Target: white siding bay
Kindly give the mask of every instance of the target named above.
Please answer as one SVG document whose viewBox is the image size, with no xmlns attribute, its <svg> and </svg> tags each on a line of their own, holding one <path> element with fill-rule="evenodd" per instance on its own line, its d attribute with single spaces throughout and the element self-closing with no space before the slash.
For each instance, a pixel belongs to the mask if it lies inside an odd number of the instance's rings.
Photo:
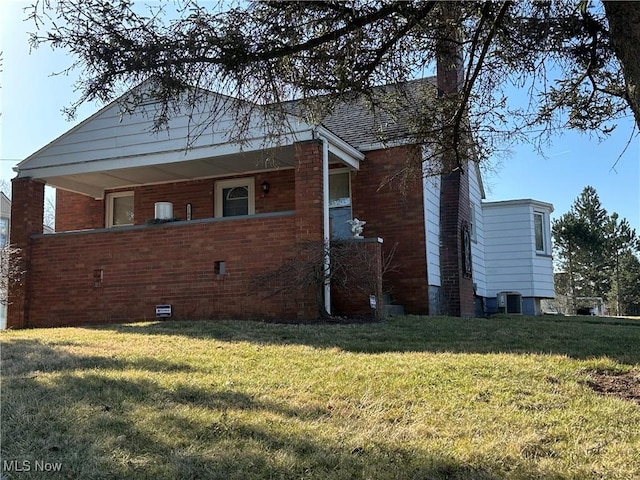
<svg viewBox="0 0 640 480">
<path fill-rule="evenodd" d="M 534 212 L 545 211 L 547 223 L 553 207 L 549 204 L 532 200 L 516 200 L 502 202 L 489 202 L 482 205 L 485 234 L 485 254 L 487 297 L 495 297 L 498 292 L 505 291 L 519 292 L 524 297 L 554 298 L 552 258 L 550 254 L 539 254 L 535 247 Z"/>
</svg>

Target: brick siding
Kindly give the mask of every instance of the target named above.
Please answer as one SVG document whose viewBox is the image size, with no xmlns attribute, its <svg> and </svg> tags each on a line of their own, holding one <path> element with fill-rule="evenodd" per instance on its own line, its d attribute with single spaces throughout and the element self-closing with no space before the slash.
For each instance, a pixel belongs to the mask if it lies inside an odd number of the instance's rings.
<svg viewBox="0 0 640 480">
<path fill-rule="evenodd" d="M 56 201 L 55 224 L 56 231 L 68 231 L 100 228 L 104 227 L 105 218 L 104 201 L 60 189 L 56 189 Z"/>
<path fill-rule="evenodd" d="M 453 150 L 453 144 L 443 155 L 443 169 L 446 174 L 442 176 L 440 194 L 440 263 L 443 306 L 443 313 L 456 316 L 471 317 L 475 315 L 473 280 L 471 276 L 465 274 L 463 264 L 463 229 L 470 224 L 470 204 L 469 181 L 470 168 L 468 164 L 458 165 Z M 443 97 L 457 95 L 464 80 L 462 55 L 459 42 L 444 39 L 437 46 L 438 53 L 436 78 L 439 96 Z M 444 134 L 452 138 L 453 133 L 445 129 Z M 458 32 L 451 31 L 452 38 L 456 39 Z"/>
<path fill-rule="evenodd" d="M 469 170 L 464 168 L 464 172 L 459 170 L 442 176 L 440 204 L 440 235 L 441 239 L 440 248 L 440 262 L 442 289 L 443 289 L 444 313 L 455 316 L 470 317 L 475 316 L 473 280 L 471 276 L 467 276 L 463 271 L 463 245 L 462 232 L 465 225 L 469 225 L 470 217 L 469 184 Z"/>
<path fill-rule="evenodd" d="M 377 319 L 381 317 L 383 311 L 382 262 L 382 244 L 365 240 L 359 241 L 333 242 L 331 249 L 340 259 L 342 269 L 347 270 L 340 273 L 340 282 L 336 281 L 331 285 L 332 305 L 332 314 L 340 316 L 357 317 L 373 319 Z M 370 298 L 373 294 L 376 299 L 376 309 L 371 309 Z"/>
<path fill-rule="evenodd" d="M 293 215 L 283 216 L 213 221 L 206 223 L 189 223 L 147 226 L 136 228 L 71 234 L 49 235 L 33 238 L 29 289 L 32 300 L 28 310 L 28 326 L 50 326 L 144 320 L 154 318 L 156 304 L 173 304 L 175 318 L 193 319 L 212 318 L 273 318 L 289 320 L 298 318 L 299 306 L 296 297 L 283 294 L 263 298 L 263 293 L 253 280 L 258 273 L 274 270 L 292 255 Z M 225 273 L 217 276 L 215 268 L 218 261 L 225 261 Z"/>
<path fill-rule="evenodd" d="M 192 203 L 192 220 L 214 217 L 214 191 L 216 178 L 190 181 L 163 184 L 139 186 L 128 189 L 110 190 L 106 193 L 127 190 L 134 190 L 134 224 L 139 225 L 155 217 L 155 202 L 172 202 L 174 218 L 186 219 L 186 204 Z M 105 227 L 105 206 L 103 200 L 98 200 L 82 195 L 58 189 L 56 193 L 56 232 L 101 228 Z M 294 210 L 295 206 L 294 187 L 294 169 L 283 170 L 223 178 L 225 180 L 250 176 L 254 177 L 255 185 L 255 213 L 280 212 Z M 264 195 L 261 184 L 265 181 L 270 184 L 270 192 Z"/>
<path fill-rule="evenodd" d="M 429 292 L 427 276 L 427 264 L 425 242 L 424 209 L 422 179 L 418 177 L 409 180 L 401 189 L 397 182 L 381 186 L 389 176 L 398 172 L 406 163 L 409 157 L 417 154 L 416 148 L 404 146 L 368 152 L 359 171 L 352 174 L 352 215 L 367 222 L 364 228 L 364 237 L 381 237 L 384 242 L 382 247 L 385 255 L 389 255 L 393 247 L 397 244 L 393 262 L 396 270 L 387 273 L 384 278 L 384 288 L 398 304 L 404 305 L 406 312 L 412 314 L 427 314 L 429 310 Z"/>
<path fill-rule="evenodd" d="M 18 256 L 11 256 L 10 261 L 18 264 L 17 271 L 26 272 L 30 269 L 32 254 L 31 234 L 43 233 L 44 193 L 44 184 L 27 179 L 16 179 L 12 179 L 12 193 L 10 243 L 18 252 Z M 27 323 L 26 311 L 31 300 L 29 296 L 30 280 L 29 275 L 25 273 L 17 278 L 9 278 L 7 317 L 7 327 L 23 328 Z"/>
</svg>

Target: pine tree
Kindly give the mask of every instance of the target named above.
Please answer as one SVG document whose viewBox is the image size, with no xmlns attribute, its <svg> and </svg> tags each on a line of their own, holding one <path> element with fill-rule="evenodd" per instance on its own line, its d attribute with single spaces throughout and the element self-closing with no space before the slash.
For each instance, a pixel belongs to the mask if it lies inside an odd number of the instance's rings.
<svg viewBox="0 0 640 480">
<path fill-rule="evenodd" d="M 605 297 L 610 289 L 611 273 L 612 269 L 607 253 L 606 245 L 607 241 L 606 229 L 609 223 L 609 218 L 607 212 L 603 207 L 596 191 L 592 186 L 586 186 L 573 204 L 573 211 L 588 226 L 588 233 L 584 233 L 578 256 L 578 272 L 582 279 L 582 296 L 589 297 Z"/>
<path fill-rule="evenodd" d="M 552 230 L 554 241 L 554 246 L 560 267 L 564 269 L 564 275 L 556 275 L 556 292 L 570 297 L 571 313 L 575 314 L 577 309 L 577 296 L 584 296 L 582 291 L 583 277 L 581 273 L 581 258 L 589 243 L 590 229 L 589 224 L 573 210 L 553 221 Z"/>
<path fill-rule="evenodd" d="M 640 241 L 626 219 L 620 219 L 617 213 L 608 215 L 593 187 L 587 186 L 576 199 L 569 212 L 553 222 L 552 230 L 558 264 L 564 271 L 556 275 L 556 292 L 561 295 L 567 295 L 571 300 L 571 308 L 575 314 L 579 297 L 597 297 L 606 298 L 609 302 L 611 311 L 621 314 L 634 305 L 634 296 L 637 292 L 639 279 L 634 274 L 635 263 L 633 254 L 640 250 Z"/>
<path fill-rule="evenodd" d="M 618 309 L 617 315 L 640 315 L 640 260 L 631 251 L 627 250 L 619 257 L 619 269 L 616 276 L 616 280 L 613 284 L 609 297 L 611 303 L 616 305 Z"/>
<path fill-rule="evenodd" d="M 621 292 L 629 296 L 633 296 L 633 286 L 626 285 L 621 286 L 621 282 L 625 282 L 630 279 L 629 274 L 633 279 L 633 274 L 625 270 L 634 266 L 633 259 L 637 260 L 632 253 L 640 248 L 640 242 L 637 237 L 634 229 L 632 229 L 626 219 L 619 220 L 618 214 L 614 212 L 608 219 L 607 227 L 605 232 L 606 236 L 605 251 L 611 265 L 611 283 L 612 287 L 609 296 L 610 301 L 613 305 L 617 315 L 622 314 L 624 310 L 622 307 L 628 304 L 626 300 L 620 297 Z M 636 282 L 638 282 L 635 286 L 636 292 L 640 287 L 640 278 L 636 278 Z"/>
</svg>

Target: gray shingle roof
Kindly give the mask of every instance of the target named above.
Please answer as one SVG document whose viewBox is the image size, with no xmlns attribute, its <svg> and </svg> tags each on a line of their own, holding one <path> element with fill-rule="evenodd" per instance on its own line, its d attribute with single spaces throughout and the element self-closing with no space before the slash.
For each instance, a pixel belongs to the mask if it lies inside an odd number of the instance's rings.
<svg viewBox="0 0 640 480">
<path fill-rule="evenodd" d="M 360 95 L 351 99 L 342 100 L 329 108 L 329 113 L 321 119 L 320 123 L 332 132 L 353 146 L 361 150 L 368 150 L 377 145 L 405 141 L 411 137 L 408 118 L 418 114 L 418 103 L 430 98 L 435 99 L 437 94 L 434 76 L 391 85 L 387 85 L 375 88 L 370 96 Z M 298 101 L 289 102 L 287 107 L 292 113 L 305 117 L 305 101 Z M 310 103 L 315 101 L 311 98 Z"/>
</svg>

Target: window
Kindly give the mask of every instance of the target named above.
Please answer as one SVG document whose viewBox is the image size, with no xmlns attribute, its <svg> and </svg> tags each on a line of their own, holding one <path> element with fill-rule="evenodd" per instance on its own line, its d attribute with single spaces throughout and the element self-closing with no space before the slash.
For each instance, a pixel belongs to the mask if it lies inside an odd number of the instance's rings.
<svg viewBox="0 0 640 480">
<path fill-rule="evenodd" d="M 106 197 L 106 217 L 105 224 L 107 228 L 118 226 L 133 225 L 134 221 L 134 191 L 128 191 L 124 192 L 107 193 Z"/>
<path fill-rule="evenodd" d="M 466 278 L 472 278 L 472 262 L 473 262 L 471 246 L 471 238 L 468 226 L 465 224 L 462 230 L 462 251 L 463 273 Z"/>
<path fill-rule="evenodd" d="M 222 275 L 224 274 L 226 270 L 225 265 L 225 261 L 215 261 L 214 264 L 214 273 L 217 275 Z"/>
<path fill-rule="evenodd" d="M 538 212 L 534 212 L 534 221 L 535 243 L 535 247 L 537 252 L 542 253 L 547 253 L 547 244 L 545 224 L 545 217 L 544 213 Z"/>
<path fill-rule="evenodd" d="M 334 172 L 330 172 L 329 181 L 329 213 L 331 228 L 331 237 L 334 239 L 341 239 L 352 237 L 349 224 L 346 222 L 352 219 L 350 180 L 350 175 L 348 171 L 343 170 L 339 170 Z"/>
<path fill-rule="evenodd" d="M 474 203 L 470 203 L 470 223 L 469 227 L 471 239 L 474 243 L 477 243 L 477 233 L 476 212 L 476 208 Z"/>
<path fill-rule="evenodd" d="M 0 247 L 3 247 L 7 245 L 9 241 L 9 236 L 8 229 L 9 223 L 8 219 L 4 218 L 0 218 Z"/>
<path fill-rule="evenodd" d="M 255 211 L 254 180 L 251 176 L 250 178 L 246 178 L 218 181 L 215 185 L 215 217 L 228 217 L 246 215 L 253 215 Z"/>
</svg>

